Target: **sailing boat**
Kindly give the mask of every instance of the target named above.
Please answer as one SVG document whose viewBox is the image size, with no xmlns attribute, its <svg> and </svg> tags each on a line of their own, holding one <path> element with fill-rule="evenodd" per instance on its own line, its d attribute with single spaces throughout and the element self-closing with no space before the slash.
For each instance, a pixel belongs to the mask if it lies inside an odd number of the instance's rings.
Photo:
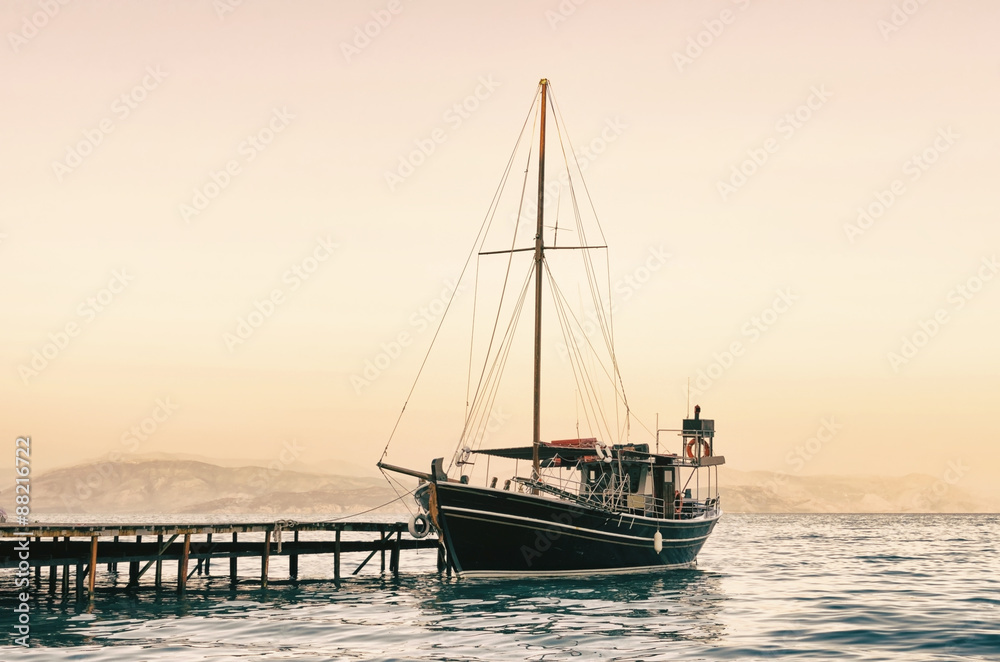
<svg viewBox="0 0 1000 662">
<path fill-rule="evenodd" d="M 384 453 L 378 465 L 381 469 L 418 478 L 421 483 L 414 493 L 419 510 L 410 521 L 410 533 L 419 538 L 436 529 L 445 548 L 447 563 L 461 576 L 481 577 L 579 575 L 665 570 L 694 566 L 697 555 L 721 516 L 717 470 L 725 458 L 716 454 L 714 420 L 701 418 L 699 405 L 679 429 L 655 429 L 656 450 L 627 438 L 631 418 L 613 351 L 609 306 L 599 308 L 598 319 L 612 354 L 611 369 L 604 368 L 615 390 L 615 404 L 626 403 L 625 438 L 600 440 L 597 436 L 546 441 L 541 438 L 542 285 L 549 275 L 545 252 L 569 247 L 585 254 L 607 246 L 588 246 L 581 226 L 578 246 L 546 246 L 544 226 L 546 122 L 551 96 L 550 81 L 542 79 L 536 94 L 538 137 L 538 194 L 533 247 L 478 252 L 479 256 L 532 251 L 533 257 L 518 304 L 524 301 L 532 283 L 534 287 L 533 433 L 531 446 L 480 449 L 468 443 L 477 415 L 482 423 L 482 408 L 467 413 L 462 441 L 450 468 L 445 469 L 443 457 L 432 460 L 429 473 L 388 464 Z M 489 461 L 502 459 L 530 463 L 530 475 L 513 474 L 499 485 L 500 474 L 490 476 Z M 473 402 L 491 402 L 496 393 L 489 380 L 499 379 L 484 361 L 485 386 L 478 388 Z M 487 473 L 484 485 L 474 485 L 465 471 L 478 458 L 486 459 Z M 677 453 L 660 452 L 660 432 L 675 432 L 681 439 Z M 565 298 L 553 290 L 561 324 L 571 319 L 564 309 Z M 506 362 L 509 333 L 493 354 Z M 575 376 L 587 373 L 587 363 L 577 361 Z M 620 435 L 621 429 L 616 422 L 614 430 L 607 426 L 607 434 Z M 560 130 L 561 116 L 552 113 Z M 453 466 L 459 475 L 448 475 Z"/>
</svg>

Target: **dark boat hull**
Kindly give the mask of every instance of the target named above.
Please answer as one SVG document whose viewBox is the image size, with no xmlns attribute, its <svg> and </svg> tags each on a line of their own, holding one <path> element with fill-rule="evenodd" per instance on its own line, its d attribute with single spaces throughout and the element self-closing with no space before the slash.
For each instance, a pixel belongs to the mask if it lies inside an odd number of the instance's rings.
<svg viewBox="0 0 1000 662">
<path fill-rule="evenodd" d="M 616 514 L 546 497 L 454 483 L 439 482 L 435 485 L 438 521 L 453 565 L 461 576 L 565 575 L 649 571 L 693 566 L 697 555 L 718 519 L 718 515 L 688 519 L 662 520 L 627 514 Z M 662 550 L 654 550 L 654 536 L 658 529 L 662 537 Z"/>
</svg>

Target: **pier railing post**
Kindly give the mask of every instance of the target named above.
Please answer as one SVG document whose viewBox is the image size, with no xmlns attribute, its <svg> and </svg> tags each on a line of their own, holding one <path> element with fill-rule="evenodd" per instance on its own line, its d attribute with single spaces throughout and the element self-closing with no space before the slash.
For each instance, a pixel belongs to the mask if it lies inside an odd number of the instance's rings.
<svg viewBox="0 0 1000 662">
<path fill-rule="evenodd" d="M 265 532 L 264 547 L 261 566 L 261 588 L 267 588 L 268 568 L 269 564 L 270 546 L 271 531 L 269 530 Z"/>
<path fill-rule="evenodd" d="M 191 534 L 186 533 L 184 537 L 184 542 L 182 554 L 178 567 L 178 592 L 183 592 L 186 590 L 187 570 L 190 551 L 190 542 Z"/>
</svg>

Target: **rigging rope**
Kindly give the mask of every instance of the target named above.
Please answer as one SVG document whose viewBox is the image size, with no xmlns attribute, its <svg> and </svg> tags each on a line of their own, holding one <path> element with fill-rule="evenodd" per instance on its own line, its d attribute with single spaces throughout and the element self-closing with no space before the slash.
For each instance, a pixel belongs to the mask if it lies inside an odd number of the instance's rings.
<svg viewBox="0 0 1000 662">
<path fill-rule="evenodd" d="M 520 140 L 520 136 L 510 156 L 494 195 L 469 254 L 460 273 L 457 283 L 461 282 L 481 239 L 485 240 L 485 234 L 489 231 L 495 211 L 515 157 Z M 408 403 L 414 391 L 445 320 L 448 312 L 455 297 L 451 297 L 446 305 L 426 353 L 419 368 L 416 376 L 388 438 L 379 461 L 384 460 L 388 452 L 388 448 L 399 425 Z M 532 113 L 530 108 L 521 129 L 522 136 Z"/>
<path fill-rule="evenodd" d="M 330 523 L 344 520 L 366 514 L 385 507 L 402 499 L 416 491 L 417 488 L 414 488 L 401 495 L 397 492 L 397 497 L 385 503 L 360 512 L 348 514 L 342 517 L 319 521 L 322 523 Z M 388 481 L 391 483 L 385 471 L 382 471 Z M 410 512 L 408 505 L 406 510 Z"/>
<path fill-rule="evenodd" d="M 513 258 L 513 250 L 516 243 L 521 211 L 523 206 L 531 155 L 534 148 L 529 144 L 526 166 L 523 177 L 517 218 L 518 222 L 512 235 L 510 250 L 502 288 L 500 293 L 498 306 L 488 346 L 484 355 L 484 363 L 473 399 L 473 403 L 477 402 L 483 383 L 483 377 L 494 343 L 509 279 Z M 459 439 L 457 453 L 461 448 L 467 436 L 469 421 L 468 414 Z M 518 146 L 524 136 L 524 127 L 528 126 L 526 120 L 517 141 Z M 535 108 L 541 87 L 539 85 L 539 92 L 536 92 L 536 98 L 531 107 L 529 113 Z M 536 111 L 535 123 L 532 128 L 532 137 L 534 134 L 534 127 L 537 123 L 538 116 Z M 454 465 L 455 455 L 449 463 L 449 469 Z M 480 248 L 485 242 L 486 237 L 484 235 Z M 478 268 L 477 270 L 477 289 L 478 287 Z M 470 373 L 471 371 L 471 358 L 470 360 Z M 472 316 L 475 317 L 475 309 Z"/>
<path fill-rule="evenodd" d="M 539 85 L 520 132 L 458 280 L 462 281 L 471 263 L 472 255 L 478 253 L 475 269 L 472 329 L 468 357 L 464 422 L 457 449 L 449 464 L 449 469 L 454 465 L 464 445 L 475 447 L 482 444 L 487 432 L 505 368 L 509 359 L 515 333 L 532 281 L 534 260 L 513 303 L 508 302 L 510 279 L 522 216 L 525 210 L 525 198 L 533 146 L 529 144 L 509 253 L 497 308 L 475 390 L 470 386 L 475 354 L 475 335 L 482 250 L 490 233 L 517 154 L 525 137 L 529 121 L 535 116 L 529 136 L 534 137 L 540 114 L 540 94 L 543 88 Z M 591 363 L 595 361 L 610 381 L 614 392 L 614 432 L 604 412 L 602 390 L 595 381 L 596 367 L 588 369 L 581 343 L 577 343 L 574 325 L 582 331 L 583 327 L 557 284 L 546 259 L 542 261 L 559 322 L 589 429 L 614 440 L 628 439 L 632 416 L 614 348 L 613 306 L 609 255 L 605 254 L 607 305 L 591 252 L 585 249 L 581 253 L 596 324 L 611 361 L 611 370 L 604 364 L 586 333 L 581 334 L 589 347 Z M 567 177 L 573 216 L 581 248 L 589 246 L 570 162 L 583 175 L 553 91 L 549 87 L 553 116 Z M 384 448 L 381 459 L 386 457 L 388 449 L 426 365 L 454 298 L 447 304 Z M 589 206 L 602 246 L 607 243 L 588 188 L 581 175 L 583 199 Z M 510 320 L 501 334 L 500 320 L 505 304 L 512 305 Z M 618 401 L 624 405 L 625 415 L 624 428 L 621 424 Z M 560 195 L 557 203 L 556 228 L 559 222 Z M 637 418 L 637 422 L 651 434 L 650 429 Z"/>
</svg>

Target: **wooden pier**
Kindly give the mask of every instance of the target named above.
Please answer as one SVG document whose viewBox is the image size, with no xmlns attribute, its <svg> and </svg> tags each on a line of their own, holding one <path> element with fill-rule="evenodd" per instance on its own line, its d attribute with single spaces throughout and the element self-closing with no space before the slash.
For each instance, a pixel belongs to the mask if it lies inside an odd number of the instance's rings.
<svg viewBox="0 0 1000 662">
<path fill-rule="evenodd" d="M 388 571 L 395 576 L 399 574 L 401 553 L 405 550 L 438 549 L 438 571 L 450 571 L 443 545 L 437 538 L 415 539 L 409 536 L 406 522 L 385 523 L 353 521 L 339 522 L 280 522 L 225 524 L 30 524 L 26 526 L 0 525 L 0 569 L 18 568 L 25 555 L 18 546 L 28 538 L 27 560 L 34 573 L 36 591 L 42 589 L 42 568 L 48 568 L 48 592 L 55 595 L 60 587 L 64 598 L 69 596 L 71 571 L 75 580 L 74 587 L 77 599 L 93 594 L 100 565 L 117 574 L 118 564 L 128 564 L 128 588 L 152 587 L 160 591 L 163 587 L 163 562 L 177 562 L 177 592 L 185 592 L 188 580 L 195 574 L 209 574 L 212 560 L 229 559 L 228 573 L 232 586 L 238 583 L 238 558 L 259 558 L 260 588 L 267 588 L 271 557 L 287 556 L 289 580 L 297 580 L 299 556 L 314 554 L 332 554 L 334 558 L 333 580 L 340 581 L 342 554 L 369 552 L 351 574 L 356 575 L 379 553 L 381 573 L 386 573 L 386 556 L 389 555 Z M 299 540 L 302 532 L 327 532 L 335 534 L 332 540 Z M 342 539 L 344 533 L 378 534 L 370 539 Z M 263 534 L 263 541 L 240 540 L 240 534 Z M 152 567 L 152 580 L 142 581 Z"/>
</svg>

